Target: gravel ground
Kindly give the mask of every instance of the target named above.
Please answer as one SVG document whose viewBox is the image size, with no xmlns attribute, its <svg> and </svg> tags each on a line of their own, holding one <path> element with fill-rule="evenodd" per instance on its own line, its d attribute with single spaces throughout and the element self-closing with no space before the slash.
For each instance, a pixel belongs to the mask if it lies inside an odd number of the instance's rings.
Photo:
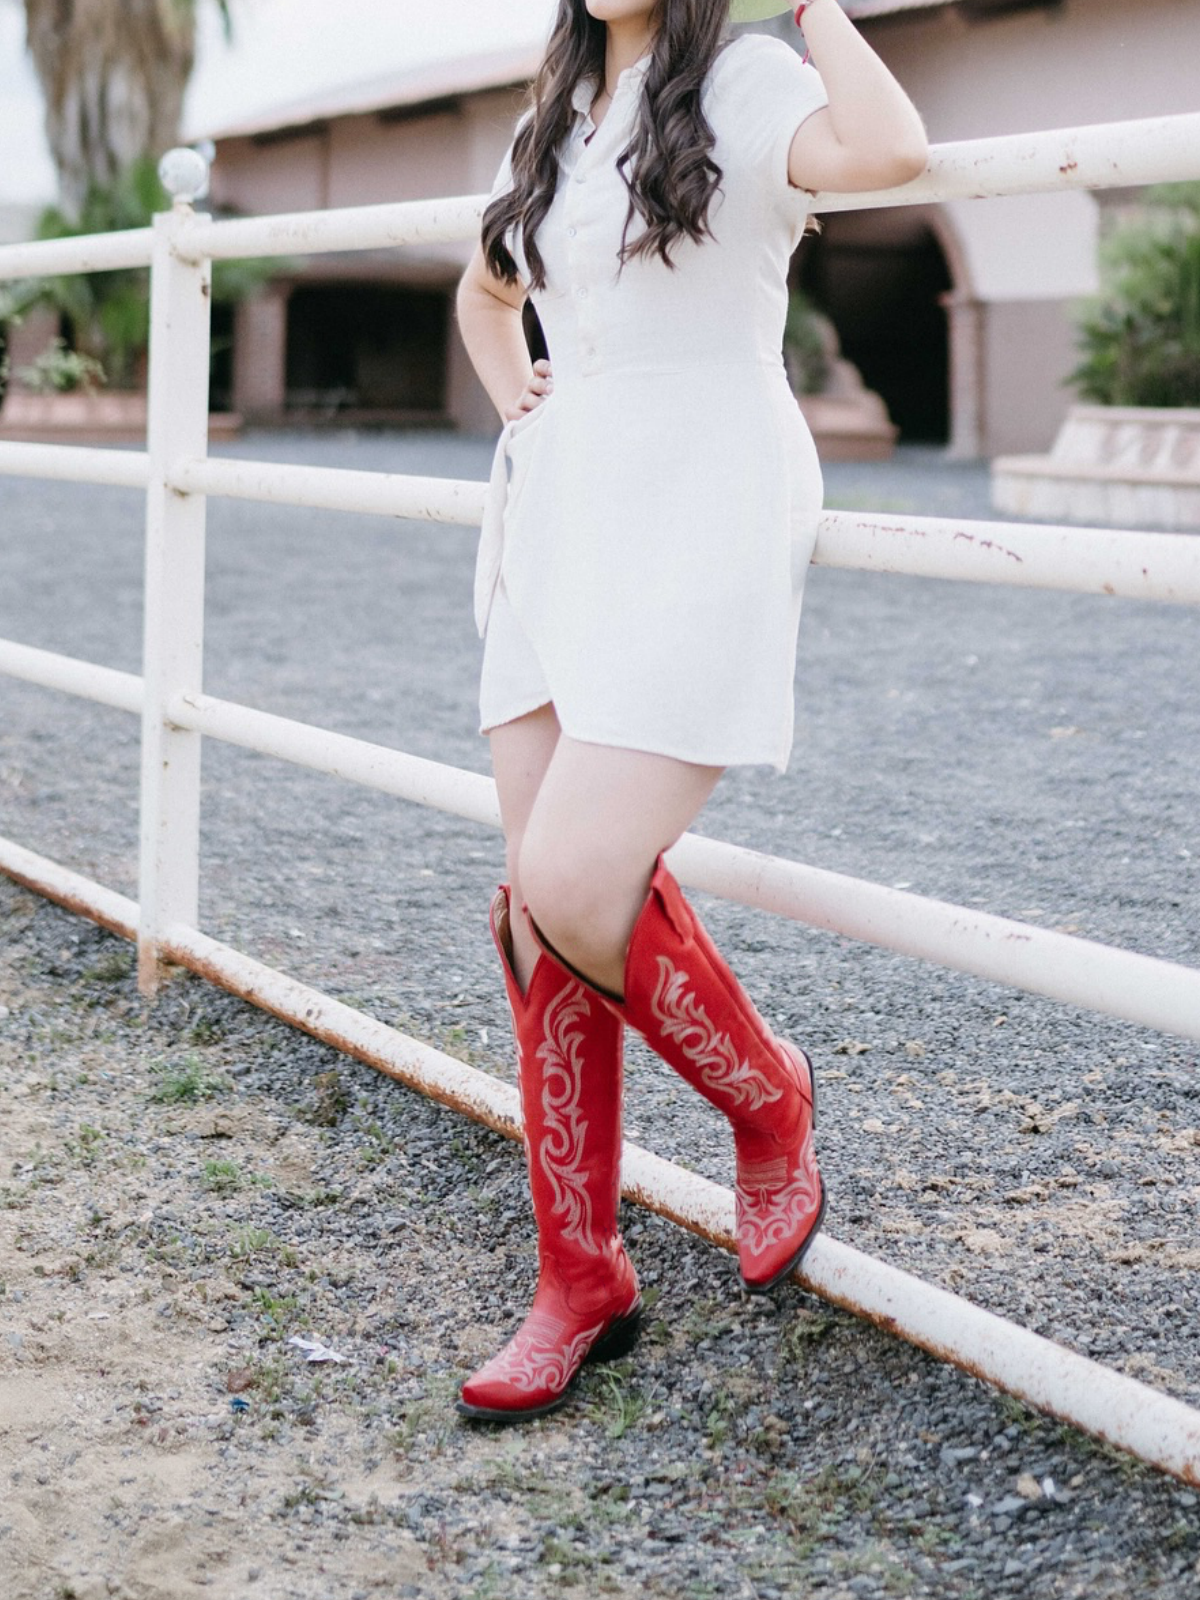
<svg viewBox="0 0 1200 1600">
<path fill-rule="evenodd" d="M 517 1150 L 186 976 L 150 1011 L 136 999 L 125 945 L 0 882 L 0 1432 L 11 1483 L 0 1516 L 4 1599 L 215 1596 L 541 1596 L 568 1586 L 663 1596 L 1200 1596 L 1200 1498 L 788 1287 L 761 1301 L 740 1294 L 729 1259 L 638 1212 L 625 1225 L 655 1308 L 649 1334 L 629 1363 L 587 1375 L 568 1410 L 513 1434 L 482 1433 L 455 1420 L 454 1387 L 522 1313 L 535 1267 Z M 798 667 L 799 729 L 791 773 L 730 773 L 700 822 L 702 832 L 1195 965 L 1200 963 L 1197 622 L 1187 610 L 817 570 L 810 580 Z M 1182 1397 L 1200 1403 L 1195 1202 L 1200 1196 L 1200 1083 L 1195 1046 L 707 901 L 708 922 L 770 1019 L 813 1051 L 824 1086 L 821 1155 L 831 1193 L 830 1232 Z M 509 1078 L 506 1021 L 484 911 L 503 864 L 496 835 L 232 750 L 205 747 L 204 929 Z M 469 626 L 472 537 L 462 531 L 216 503 L 211 518 L 207 684 L 212 692 L 485 771 L 473 718 L 478 645 Z M 136 495 L 6 481 L 0 485 L 0 635 L 137 671 L 141 522 Z M 0 680 L 0 832 L 134 893 L 137 757 L 131 720 Z M 629 1074 L 629 1134 L 723 1182 L 732 1174 L 724 1125 L 644 1052 L 634 1051 Z M 986 515 L 985 475 L 907 451 L 894 466 L 829 469 L 831 505 Z M 486 443 L 417 436 L 246 439 L 237 454 L 482 476 Z M 324 1338 L 351 1362 L 314 1368 L 286 1340 Z"/>
</svg>

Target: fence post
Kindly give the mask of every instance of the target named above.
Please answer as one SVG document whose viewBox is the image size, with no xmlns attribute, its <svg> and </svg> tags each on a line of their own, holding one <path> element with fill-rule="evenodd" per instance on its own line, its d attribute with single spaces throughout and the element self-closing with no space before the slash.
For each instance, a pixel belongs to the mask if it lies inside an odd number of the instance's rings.
<svg viewBox="0 0 1200 1600">
<path fill-rule="evenodd" d="M 211 308 L 211 262 L 184 259 L 177 247 L 182 229 L 196 226 L 192 201 L 206 191 L 208 166 L 196 152 L 180 150 L 165 156 L 159 174 L 174 199 L 172 210 L 154 218 L 148 408 L 149 479 L 146 512 L 142 751 L 140 809 L 138 981 L 142 994 L 153 995 L 163 974 L 160 948 L 164 930 L 174 922 L 196 927 L 198 916 L 200 778 L 201 736 L 170 725 L 167 710 L 180 694 L 201 692 L 203 659 L 206 496 L 181 493 L 168 487 L 172 466 L 207 454 Z"/>
</svg>

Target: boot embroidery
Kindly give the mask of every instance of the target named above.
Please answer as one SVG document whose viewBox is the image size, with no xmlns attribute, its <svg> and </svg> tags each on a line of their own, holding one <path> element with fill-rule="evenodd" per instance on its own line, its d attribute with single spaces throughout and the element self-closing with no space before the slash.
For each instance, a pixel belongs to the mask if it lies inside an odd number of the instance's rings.
<svg viewBox="0 0 1200 1600">
<path fill-rule="evenodd" d="M 536 1157 L 554 1192 L 552 1215 L 567 1218 L 561 1237 L 575 1242 L 586 1252 L 597 1256 L 602 1250 L 594 1235 L 592 1200 L 587 1187 L 589 1175 L 584 1166 L 584 1147 L 588 1124 L 580 1109 L 584 1066 L 581 1052 L 586 1032 L 579 1024 L 591 1011 L 583 986 L 572 980 L 545 1010 L 544 1039 L 537 1052 L 542 1068 L 542 1111 L 544 1126 Z"/>
<path fill-rule="evenodd" d="M 563 1324 L 534 1314 L 503 1349 L 477 1375 L 476 1382 L 503 1382 L 524 1393 L 534 1393 L 545 1390 L 557 1393 L 564 1389 L 580 1366 L 605 1326 L 603 1321 L 563 1342 Z"/>
<path fill-rule="evenodd" d="M 786 1155 L 782 1155 L 777 1158 L 758 1162 L 740 1161 L 738 1168 L 738 1185 L 747 1191 L 759 1191 L 777 1187 L 788 1182 L 788 1163 Z"/>
<path fill-rule="evenodd" d="M 801 1148 L 795 1169 L 788 1179 L 786 1163 L 740 1164 L 736 1188 L 737 1208 L 737 1236 L 739 1248 L 751 1256 L 758 1256 L 801 1231 L 802 1224 L 814 1214 L 820 1204 L 821 1190 L 810 1137 Z"/>
<path fill-rule="evenodd" d="M 729 1035 L 716 1030 L 704 1008 L 691 991 L 691 977 L 662 955 L 657 958 L 659 976 L 651 1006 L 666 1038 L 678 1043 L 683 1055 L 698 1068 L 700 1083 L 737 1109 L 754 1111 L 783 1097 L 783 1088 L 771 1082 L 768 1076 L 737 1055 Z"/>
</svg>

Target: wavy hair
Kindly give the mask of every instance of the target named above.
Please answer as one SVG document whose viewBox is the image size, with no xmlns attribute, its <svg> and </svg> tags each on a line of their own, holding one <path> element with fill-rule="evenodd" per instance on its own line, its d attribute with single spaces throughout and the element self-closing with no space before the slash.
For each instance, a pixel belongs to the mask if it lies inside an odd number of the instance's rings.
<svg viewBox="0 0 1200 1600">
<path fill-rule="evenodd" d="M 671 248 L 683 237 L 697 243 L 710 234 L 708 211 L 723 174 L 710 155 L 717 140 L 700 103 L 706 75 L 724 39 L 729 0 L 658 0 L 650 64 L 643 80 L 640 113 L 634 133 L 616 162 L 630 196 L 619 256 L 622 266 L 632 257 L 657 255 L 671 268 Z M 559 155 L 574 120 L 573 92 L 584 77 L 604 81 L 606 26 L 590 15 L 583 0 L 559 0 L 559 10 L 544 58 L 530 90 L 528 113 L 517 130 L 513 147 L 511 188 L 488 206 L 482 225 L 482 248 L 492 274 L 512 285 L 518 268 L 505 240 L 511 229 L 520 228 L 532 288 L 545 287 L 545 265 L 537 246 L 537 232 L 552 205 L 559 179 Z M 628 233 L 636 213 L 646 225 L 631 242 Z"/>
</svg>

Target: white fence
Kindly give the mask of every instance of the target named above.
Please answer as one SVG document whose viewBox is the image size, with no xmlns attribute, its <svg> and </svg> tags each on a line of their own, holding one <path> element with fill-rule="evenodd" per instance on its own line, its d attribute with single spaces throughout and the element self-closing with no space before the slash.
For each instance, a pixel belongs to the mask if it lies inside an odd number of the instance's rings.
<svg viewBox="0 0 1200 1600">
<path fill-rule="evenodd" d="M 208 458 L 209 276 L 213 259 L 358 250 L 469 238 L 477 231 L 481 200 L 466 198 L 224 222 L 197 216 L 185 195 L 150 230 L 0 248 L 0 280 L 149 265 L 153 282 L 148 442 L 145 453 L 0 442 L 0 474 L 144 489 L 147 500 L 144 664 L 141 677 L 0 640 L 0 673 L 140 715 L 142 727 L 139 898 L 136 903 L 8 840 L 0 840 L 0 871 L 138 942 L 140 985 L 153 993 L 164 960 L 179 963 L 513 1138 L 520 1134 L 516 1091 L 208 937 L 198 927 L 201 739 L 221 740 L 498 827 L 495 786 L 478 775 L 207 696 L 202 685 L 206 500 L 213 495 L 461 524 L 480 522 L 484 484 Z M 673 851 L 673 865 L 686 885 L 932 962 L 1194 1039 L 1200 1039 L 1200 971 L 689 835 Z M 807 1256 L 801 1281 L 817 1293 L 1192 1483 L 1200 1484 L 1200 1413 L 823 1235 Z M 823 519 L 814 560 L 825 565 L 1200 605 L 1200 541 L 1151 533 L 829 513 Z M 941 146 L 921 180 L 885 195 L 817 198 L 818 211 L 1169 181 L 1200 177 L 1200 114 Z M 629 1144 L 622 1163 L 625 1195 L 732 1249 L 733 1194 Z"/>
</svg>

